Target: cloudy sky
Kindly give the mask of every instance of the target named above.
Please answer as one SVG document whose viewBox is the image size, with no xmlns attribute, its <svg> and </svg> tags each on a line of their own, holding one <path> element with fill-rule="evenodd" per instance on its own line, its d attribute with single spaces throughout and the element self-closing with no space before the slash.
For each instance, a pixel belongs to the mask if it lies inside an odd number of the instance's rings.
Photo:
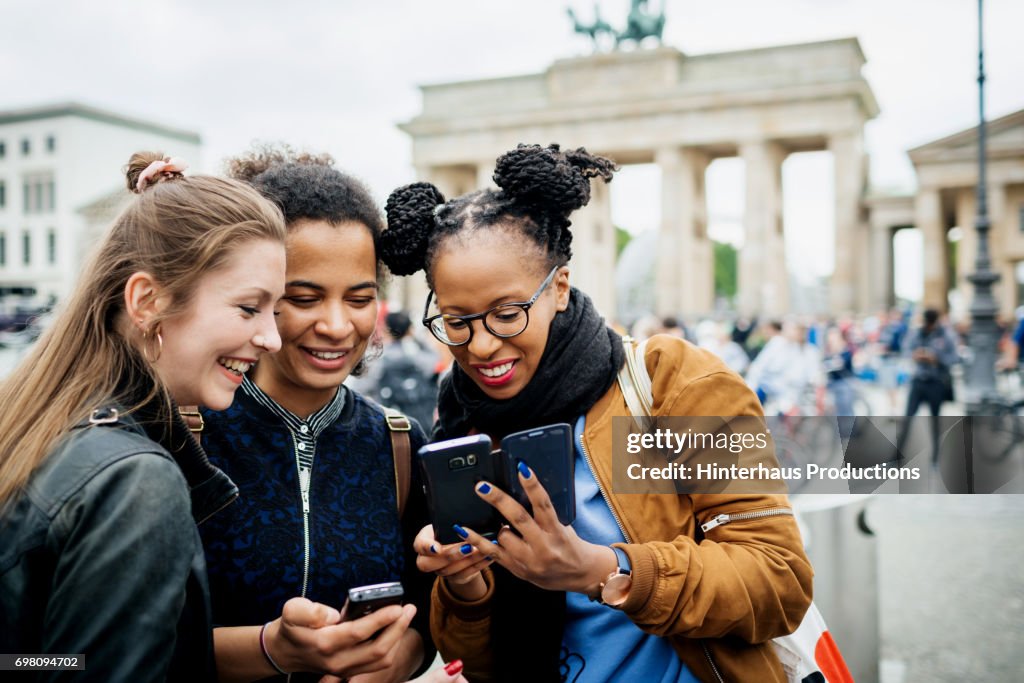
<svg viewBox="0 0 1024 683">
<path fill-rule="evenodd" d="M 207 171 L 218 171 L 221 158 L 246 148 L 253 139 L 279 140 L 333 153 L 341 166 L 364 178 L 382 199 L 393 187 L 413 179 L 409 140 L 394 124 L 414 118 L 421 104 L 417 85 L 538 72 L 556 59 L 589 53 L 588 39 L 573 34 L 564 8 L 572 6 L 584 17 L 592 16 L 593 0 L 298 0 L 289 4 L 259 0 L 165 0 L 158 2 L 107 0 L 0 0 L 0 110 L 72 99 L 202 133 L 205 156 L 195 164 Z M 867 57 L 866 75 L 883 113 L 866 128 L 873 186 L 912 189 L 915 180 L 904 150 L 976 124 L 977 3 L 968 0 L 663 0 L 667 5 L 666 43 L 692 54 L 857 36 Z M 1024 107 L 1024 1 L 986 0 L 987 109 L 991 119 Z M 830 220 L 829 158 L 821 154 L 792 158 L 785 168 L 787 226 L 802 239 L 816 239 L 830 252 L 828 231 L 813 227 Z M 614 186 L 615 220 L 635 232 L 655 226 L 659 176 L 653 168 L 638 168 L 624 174 Z M 734 225 L 742 213 L 742 165 L 725 160 L 712 167 L 709 179 L 710 210 L 718 235 L 739 240 Z M 617 27 L 623 24 L 629 0 L 600 0 L 603 17 Z"/>
</svg>

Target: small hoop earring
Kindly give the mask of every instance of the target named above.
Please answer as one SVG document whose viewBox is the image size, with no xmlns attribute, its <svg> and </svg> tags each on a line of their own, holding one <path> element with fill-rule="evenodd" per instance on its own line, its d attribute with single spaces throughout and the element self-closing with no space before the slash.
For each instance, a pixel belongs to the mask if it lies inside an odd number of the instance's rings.
<svg viewBox="0 0 1024 683">
<path fill-rule="evenodd" d="M 145 359 L 151 364 L 153 364 L 157 362 L 162 354 L 163 344 L 162 335 L 158 329 L 154 332 L 152 327 L 143 334 L 143 339 L 142 352 Z M 156 337 L 157 345 L 157 351 L 154 358 L 150 358 L 149 349 L 149 342 L 151 334 Z"/>
</svg>

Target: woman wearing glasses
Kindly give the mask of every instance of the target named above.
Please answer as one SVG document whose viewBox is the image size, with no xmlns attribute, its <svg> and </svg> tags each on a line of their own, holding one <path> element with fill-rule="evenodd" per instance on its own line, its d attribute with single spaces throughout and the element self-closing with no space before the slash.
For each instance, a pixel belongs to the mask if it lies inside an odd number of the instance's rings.
<svg viewBox="0 0 1024 683">
<path fill-rule="evenodd" d="M 467 543 L 442 547 L 426 526 L 415 540 L 420 569 L 436 573 L 431 616 L 433 637 L 444 657 L 461 656 L 472 680 L 601 681 L 784 680 L 783 668 L 765 641 L 796 629 L 810 601 L 811 571 L 785 496 L 617 495 L 611 489 L 611 417 L 631 415 L 615 379 L 626 357 L 621 339 L 605 325 L 587 296 L 569 285 L 570 213 L 589 202 L 591 177 L 609 181 L 616 166 L 607 159 L 578 150 L 522 145 L 498 159 L 494 179 L 500 189 L 479 191 L 447 202 L 433 185 L 418 183 L 395 190 L 387 202 L 388 228 L 381 241 L 384 260 L 397 275 L 424 269 L 432 291 L 423 322 L 452 352 L 457 364 L 440 389 L 438 439 L 485 432 L 496 442 L 511 432 L 558 422 L 575 424 L 577 520 L 570 526 L 561 526 L 543 489 L 527 466 L 520 464 L 520 479 L 537 514 L 533 517 L 491 482 L 479 482 L 476 493 L 511 521 L 493 544 L 469 529 L 456 528 Z M 711 355 L 676 338 L 656 337 L 648 344 L 645 361 L 652 378 L 655 415 L 760 416 L 758 401 L 739 378 Z M 696 526 L 718 515 L 753 511 L 768 513 L 745 522 L 716 526 L 699 545 Z"/>
</svg>

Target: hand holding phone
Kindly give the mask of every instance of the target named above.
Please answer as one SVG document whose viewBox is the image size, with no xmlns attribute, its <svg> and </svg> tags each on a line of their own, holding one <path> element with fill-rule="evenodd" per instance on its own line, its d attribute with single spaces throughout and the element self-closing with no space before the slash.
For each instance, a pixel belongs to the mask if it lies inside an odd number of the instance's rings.
<svg viewBox="0 0 1024 683">
<path fill-rule="evenodd" d="M 574 472 L 575 456 L 572 444 L 572 427 L 564 422 L 510 434 L 502 440 L 501 457 L 503 461 L 504 488 L 532 515 L 532 506 L 519 481 L 517 470 L 518 461 L 523 461 L 534 472 L 550 498 L 559 520 L 564 525 L 572 524 L 575 518 L 575 507 Z"/>
<path fill-rule="evenodd" d="M 480 481 L 496 482 L 495 460 L 492 456 L 490 438 L 485 435 L 474 435 L 426 445 L 419 450 L 418 457 L 423 475 L 429 513 L 436 540 L 443 544 L 461 543 L 463 539 L 456 534 L 453 527 L 457 524 L 471 529 L 488 538 L 494 538 L 501 527 L 501 517 L 495 509 L 477 496 L 474 487 Z"/>
<path fill-rule="evenodd" d="M 381 608 L 388 605 L 401 605 L 404 594 L 403 585 L 399 582 L 387 582 L 378 584 L 367 585 L 351 588 L 348 592 L 348 601 L 344 621 L 352 621 L 364 617 Z"/>
</svg>

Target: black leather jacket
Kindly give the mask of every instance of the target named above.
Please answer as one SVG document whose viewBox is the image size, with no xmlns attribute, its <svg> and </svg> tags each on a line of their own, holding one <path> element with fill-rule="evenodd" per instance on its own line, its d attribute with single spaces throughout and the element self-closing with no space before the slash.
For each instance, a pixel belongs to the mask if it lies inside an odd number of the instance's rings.
<svg viewBox="0 0 1024 683">
<path fill-rule="evenodd" d="M 146 419 L 142 410 L 133 418 L 122 415 L 114 423 L 81 425 L 71 432 L 31 477 L 24 493 L 11 503 L 0 518 L 0 653 L 53 655 L 84 654 L 85 671 L 39 672 L 36 680 L 105 681 L 202 681 L 215 679 L 209 599 L 204 556 L 196 525 L 236 498 L 237 489 L 227 476 L 211 465 L 180 419 Z"/>
</svg>

